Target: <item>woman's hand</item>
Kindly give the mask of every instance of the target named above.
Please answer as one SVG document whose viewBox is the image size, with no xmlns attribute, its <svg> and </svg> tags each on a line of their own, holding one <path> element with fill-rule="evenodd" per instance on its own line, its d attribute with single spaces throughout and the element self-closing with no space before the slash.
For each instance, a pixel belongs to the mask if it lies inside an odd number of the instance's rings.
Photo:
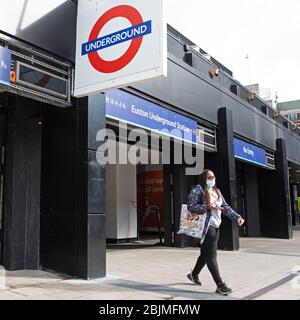
<svg viewBox="0 0 300 320">
<path fill-rule="evenodd" d="M 208 205 L 208 209 L 211 210 L 222 210 L 220 211 L 225 210 L 223 209 L 225 208 L 216 206 Z"/>
<path fill-rule="evenodd" d="M 245 223 L 245 220 L 243 218 L 239 218 L 237 221 L 238 225 L 241 226 Z"/>
</svg>

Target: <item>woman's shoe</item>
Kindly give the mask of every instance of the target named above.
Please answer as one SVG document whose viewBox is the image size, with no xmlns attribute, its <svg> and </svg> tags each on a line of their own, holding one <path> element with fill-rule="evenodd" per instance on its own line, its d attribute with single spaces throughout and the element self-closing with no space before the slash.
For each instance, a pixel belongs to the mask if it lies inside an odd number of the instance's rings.
<svg viewBox="0 0 300 320">
<path fill-rule="evenodd" d="M 200 285 L 202 285 L 200 281 L 199 280 L 198 274 L 197 276 L 193 276 L 192 272 L 188 274 L 187 273 L 187 278 L 196 285 L 202 286 Z"/>
<path fill-rule="evenodd" d="M 223 295 L 227 295 L 232 292 L 232 289 L 228 287 L 227 286 L 224 282 L 219 285 L 218 286 L 216 290 L 216 292 Z"/>
</svg>

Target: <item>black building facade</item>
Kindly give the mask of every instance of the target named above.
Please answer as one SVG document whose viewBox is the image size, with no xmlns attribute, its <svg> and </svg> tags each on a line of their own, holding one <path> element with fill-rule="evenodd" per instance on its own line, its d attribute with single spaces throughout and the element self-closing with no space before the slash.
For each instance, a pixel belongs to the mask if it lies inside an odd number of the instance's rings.
<svg viewBox="0 0 300 320">
<path fill-rule="evenodd" d="M 0 136 L 2 157 L 1 265 L 10 270 L 44 268 L 87 279 L 105 277 L 106 270 L 107 168 L 97 162 L 96 157 L 100 143 L 95 139 L 98 131 L 109 126 L 105 113 L 105 94 L 100 93 L 94 96 L 69 100 L 66 104 L 48 101 L 46 96 L 37 98 L 33 93 L 1 88 L 0 99 Z M 292 239 L 292 226 L 298 224 L 297 189 L 290 182 L 289 168 L 296 172 L 300 164 L 300 130 L 292 128 L 291 124 L 257 97 L 248 98 L 250 93 L 241 84 L 234 80 L 230 71 L 216 60 L 203 57 L 204 51 L 197 52 L 188 39 L 170 26 L 168 30 L 168 77 L 121 89 L 131 94 L 142 98 L 195 120 L 202 126 L 215 133 L 215 147 L 205 151 L 205 166 L 213 170 L 218 178 L 218 184 L 229 204 L 246 218 L 246 228 L 240 231 L 236 224 L 224 219 L 222 226 L 219 248 L 223 250 L 239 250 L 239 236 L 283 238 Z M 75 52 L 76 2 L 68 1 L 27 28 L 15 34 L 8 34 L 6 30 L 1 31 L 1 44 L 9 47 L 18 44 L 28 48 L 34 45 L 36 52 L 58 60 L 67 68 L 73 68 Z M 185 176 L 185 166 L 172 164 L 163 166 L 164 194 L 164 245 L 169 246 L 197 246 L 196 241 L 175 234 L 179 225 L 180 207 L 185 200 L 191 186 L 197 183 L 197 176 Z M 267 168 L 236 159 L 234 149 L 235 137 L 263 149 L 269 156 L 271 166 Z M 218 75 L 212 73 L 212 67 L 220 69 Z M 40 31 L 47 28 L 48 32 L 41 37 Z"/>
</svg>

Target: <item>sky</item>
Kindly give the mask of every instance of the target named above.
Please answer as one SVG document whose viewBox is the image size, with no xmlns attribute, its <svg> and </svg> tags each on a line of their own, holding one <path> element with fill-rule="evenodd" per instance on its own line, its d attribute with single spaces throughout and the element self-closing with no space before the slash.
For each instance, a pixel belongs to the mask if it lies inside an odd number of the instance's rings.
<svg viewBox="0 0 300 320">
<path fill-rule="evenodd" d="M 300 88 L 298 72 L 300 71 L 300 0 L 211 0 L 207 1 L 199 0 L 166 0 L 167 22 L 232 71 L 235 79 L 244 85 L 259 83 L 266 88 L 270 88 L 273 92 L 277 91 L 279 102 L 300 99 Z"/>
</svg>

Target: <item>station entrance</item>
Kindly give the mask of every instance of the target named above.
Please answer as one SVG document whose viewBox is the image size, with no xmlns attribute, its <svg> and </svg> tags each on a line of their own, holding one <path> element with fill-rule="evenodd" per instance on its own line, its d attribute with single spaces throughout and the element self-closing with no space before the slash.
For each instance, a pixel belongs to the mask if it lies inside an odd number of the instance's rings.
<svg viewBox="0 0 300 320">
<path fill-rule="evenodd" d="M 290 162 L 288 163 L 289 175 L 290 195 L 291 203 L 292 225 L 295 227 L 300 225 L 300 166 L 297 164 Z"/>
<path fill-rule="evenodd" d="M 107 166 L 107 243 L 112 244 L 151 245 L 164 245 L 164 217 L 163 213 L 164 203 L 164 192 L 163 169 L 163 165 L 147 165 L 143 164 L 133 165 L 132 164 L 114 165 L 111 164 Z"/>
<path fill-rule="evenodd" d="M 141 152 L 147 155 L 146 163 L 130 164 L 120 164 L 118 156 L 117 164 L 107 164 L 106 169 L 106 236 L 108 248 L 124 247 L 122 248 L 160 245 L 171 246 L 197 246 L 197 241 L 178 235 L 181 205 L 185 203 L 191 187 L 197 184 L 198 175 L 203 169 L 205 165 L 209 165 L 213 170 L 217 165 L 217 154 L 212 144 L 210 150 L 207 145 L 201 152 L 201 158 L 202 164 L 198 174 L 187 175 L 185 170 L 191 166 L 187 164 L 174 164 L 174 149 L 183 142 L 171 141 L 167 155 L 170 159 L 170 163 L 164 163 L 163 158 L 167 151 L 162 149 L 162 137 L 160 143 L 157 149 L 150 149 L 146 144 Z M 132 145 L 125 144 L 123 140 L 117 142 L 117 150 L 131 148 Z M 111 129 L 114 127 L 110 121 L 107 127 Z M 155 163 L 151 162 L 152 158 L 156 159 Z"/>
</svg>

